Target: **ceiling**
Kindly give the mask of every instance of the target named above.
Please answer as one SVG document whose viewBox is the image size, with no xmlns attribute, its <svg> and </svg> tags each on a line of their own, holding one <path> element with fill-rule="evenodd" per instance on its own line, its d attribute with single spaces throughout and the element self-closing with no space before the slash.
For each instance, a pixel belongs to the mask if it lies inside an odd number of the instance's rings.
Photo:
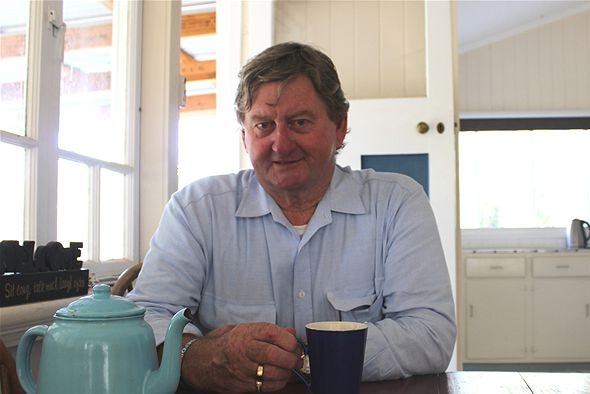
<svg viewBox="0 0 590 394">
<path fill-rule="evenodd" d="M 570 15 L 590 9 L 590 0 L 456 0 L 459 53 L 462 53 L 521 32 Z M 65 15 L 69 27 L 74 27 L 80 23 L 85 23 L 90 16 L 95 22 L 99 19 L 109 20 L 112 14 L 105 0 L 96 0 L 80 2 L 76 0 L 63 0 L 67 5 Z M 181 42 L 181 49 L 196 61 L 214 61 L 218 42 L 215 34 L 183 35 Z M 0 31 L 7 33 L 24 31 L 26 14 L 22 5 L 22 0 L 1 0 L 3 12 L 0 13 Z M 182 0 L 182 15 L 215 12 L 216 0 Z M 199 81 L 197 86 L 189 85 L 189 91 L 213 91 L 215 84 L 210 81 Z M 68 54 L 68 60 L 73 62 L 75 53 Z M 88 52 L 83 56 L 90 57 Z M 15 66 L 16 70 L 22 66 Z M 206 82 L 207 86 L 202 85 Z"/>
<path fill-rule="evenodd" d="M 585 10 L 590 9 L 590 0 L 564 0 L 560 1 L 540 0 L 460 0 L 456 2 L 457 8 L 457 21 L 459 51 L 464 52 L 527 30 Z"/>
</svg>

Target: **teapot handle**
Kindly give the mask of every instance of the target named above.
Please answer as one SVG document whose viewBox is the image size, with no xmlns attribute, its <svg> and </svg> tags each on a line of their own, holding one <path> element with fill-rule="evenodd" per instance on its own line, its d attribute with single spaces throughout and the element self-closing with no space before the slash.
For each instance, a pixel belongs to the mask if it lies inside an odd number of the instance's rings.
<svg viewBox="0 0 590 394">
<path fill-rule="evenodd" d="M 43 325 L 39 325 L 31 328 L 26 331 L 21 338 L 17 350 L 16 361 L 18 378 L 23 388 L 27 394 L 33 394 L 37 392 L 37 384 L 33 379 L 31 373 L 31 351 L 36 338 L 39 336 L 44 336 L 47 332 L 49 326 Z"/>
</svg>

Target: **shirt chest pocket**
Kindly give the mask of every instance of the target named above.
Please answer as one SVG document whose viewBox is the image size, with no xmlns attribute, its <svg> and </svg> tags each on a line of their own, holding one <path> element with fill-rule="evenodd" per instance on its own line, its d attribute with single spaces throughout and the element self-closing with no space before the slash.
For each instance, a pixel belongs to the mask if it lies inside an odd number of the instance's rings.
<svg viewBox="0 0 590 394">
<path fill-rule="evenodd" d="M 382 297 L 378 297 L 375 293 L 360 294 L 344 291 L 334 291 L 326 293 L 327 298 L 332 307 L 340 314 L 340 320 L 347 321 L 370 322 L 374 322 L 382 319 Z"/>
<path fill-rule="evenodd" d="M 207 332 L 218 327 L 229 324 L 236 324 L 248 322 L 263 322 L 276 323 L 276 308 L 275 304 L 271 302 L 258 304 L 240 304 L 228 301 L 209 295 L 203 294 L 198 311 L 198 324 L 200 328 Z"/>
</svg>

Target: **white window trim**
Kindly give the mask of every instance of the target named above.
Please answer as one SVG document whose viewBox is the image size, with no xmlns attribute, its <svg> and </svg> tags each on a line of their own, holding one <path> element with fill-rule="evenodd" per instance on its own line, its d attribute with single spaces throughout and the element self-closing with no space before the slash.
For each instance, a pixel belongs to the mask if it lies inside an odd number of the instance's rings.
<svg viewBox="0 0 590 394">
<path fill-rule="evenodd" d="M 63 38 L 63 33 L 54 38 L 52 28 L 47 28 L 50 24 L 48 18 L 50 10 L 54 12 L 58 21 L 62 20 L 62 3 L 42 2 L 30 2 L 30 17 L 27 55 L 29 62 L 27 97 L 27 125 L 28 135 L 38 143 L 36 149 L 27 149 L 27 158 L 28 190 L 26 194 L 29 198 L 25 205 L 25 239 L 35 239 L 38 245 L 45 244 L 56 239 L 57 233 L 57 210 L 51 207 L 57 207 L 57 160 L 58 156 L 57 141 L 58 128 L 53 126 L 59 124 L 59 113 L 60 91 L 59 86 L 61 66 L 57 60 L 63 55 L 57 53 L 64 47 L 60 42 Z"/>
<path fill-rule="evenodd" d="M 142 56 L 141 111 L 140 175 L 139 228 L 139 254 L 144 257 L 147 252 L 151 237 L 158 225 L 163 208 L 177 187 L 177 150 L 170 148 L 176 146 L 178 138 L 178 109 L 180 102 L 179 69 L 180 43 L 180 2 L 168 2 L 150 1 L 143 4 L 143 30 L 142 34 L 144 42 Z"/>
</svg>

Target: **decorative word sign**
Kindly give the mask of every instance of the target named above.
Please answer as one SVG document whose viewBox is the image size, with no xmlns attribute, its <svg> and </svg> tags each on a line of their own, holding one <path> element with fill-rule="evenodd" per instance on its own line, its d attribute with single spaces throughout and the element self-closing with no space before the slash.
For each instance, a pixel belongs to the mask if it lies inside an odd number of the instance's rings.
<svg viewBox="0 0 590 394">
<path fill-rule="evenodd" d="M 7 306 L 53 299 L 64 298 L 87 294 L 88 288 L 88 269 L 81 269 L 82 262 L 76 259 L 81 255 L 80 250 L 83 244 L 79 242 L 71 242 L 70 247 L 64 248 L 60 242 L 50 242 L 46 245 L 40 246 L 34 252 L 34 241 L 24 241 L 21 247 L 18 241 L 5 240 L 0 242 L 0 306 Z"/>
</svg>

